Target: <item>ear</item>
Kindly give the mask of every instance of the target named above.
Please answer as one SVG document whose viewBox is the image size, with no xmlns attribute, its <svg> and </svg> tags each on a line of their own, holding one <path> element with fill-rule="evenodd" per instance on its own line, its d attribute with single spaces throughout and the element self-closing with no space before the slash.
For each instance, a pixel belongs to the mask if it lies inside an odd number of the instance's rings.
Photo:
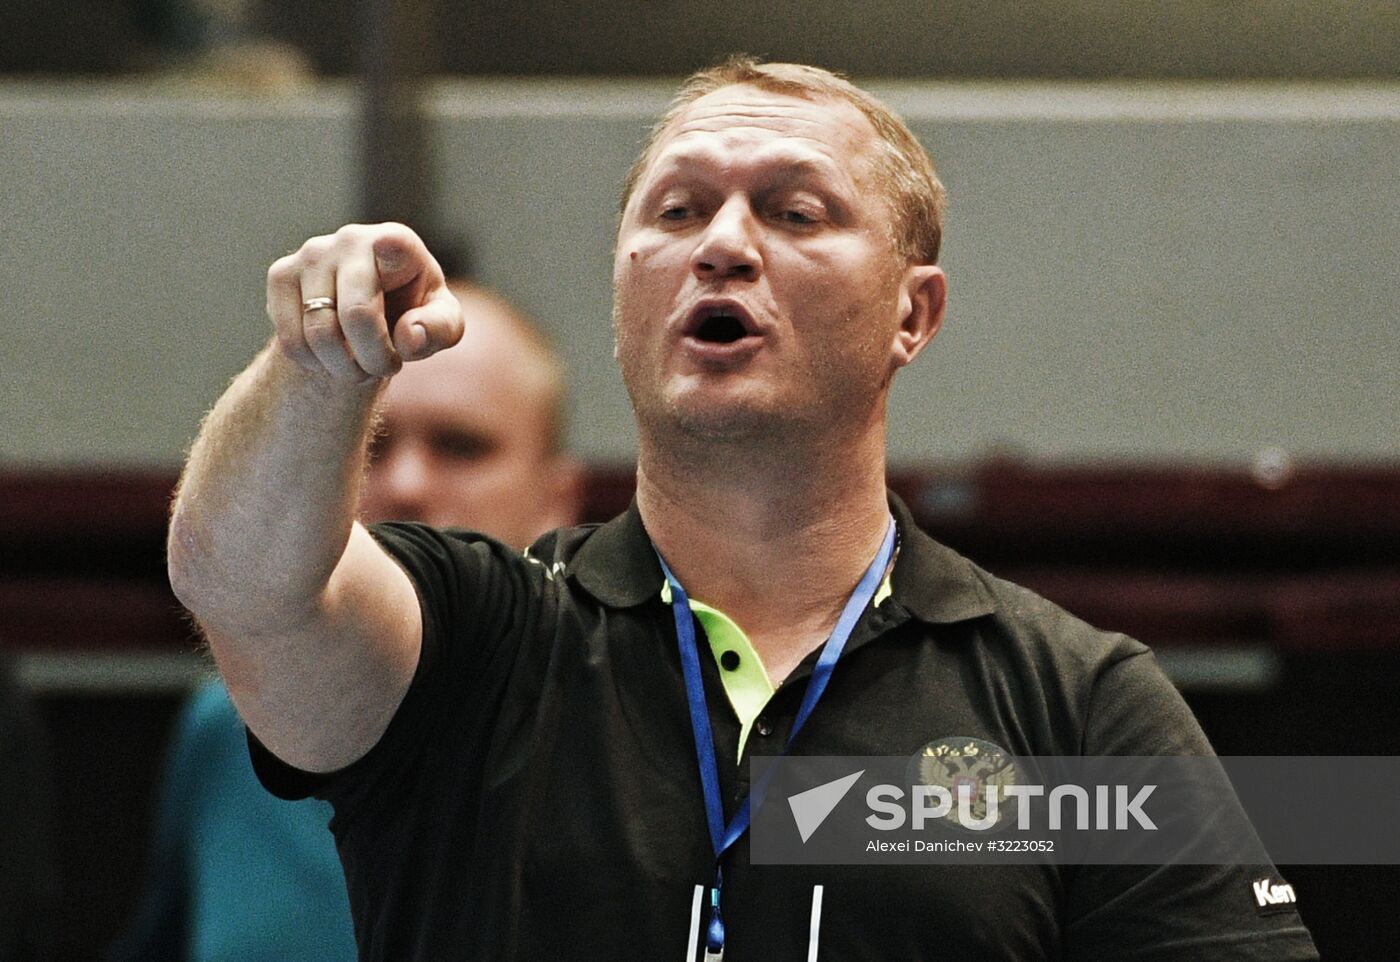
<svg viewBox="0 0 1400 962">
<path fill-rule="evenodd" d="M 911 264 L 905 270 L 901 285 L 899 304 L 900 323 L 892 344 L 891 360 L 893 369 L 897 369 L 911 363 L 938 332 L 943 322 L 947 291 L 946 276 L 940 266 L 928 264 Z"/>
</svg>

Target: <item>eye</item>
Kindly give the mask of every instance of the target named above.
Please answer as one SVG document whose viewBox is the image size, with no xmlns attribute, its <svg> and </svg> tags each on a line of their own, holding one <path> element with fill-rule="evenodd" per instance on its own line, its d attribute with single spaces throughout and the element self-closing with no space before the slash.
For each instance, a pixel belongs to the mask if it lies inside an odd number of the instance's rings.
<svg viewBox="0 0 1400 962">
<path fill-rule="evenodd" d="M 779 219 L 787 223 L 799 225 L 808 225 L 817 223 L 817 218 L 804 211 L 796 209 L 788 209 L 780 212 Z"/>
<path fill-rule="evenodd" d="M 683 220 L 690 216 L 690 208 L 682 206 L 669 206 L 662 210 L 660 215 L 661 219 L 675 221 Z"/>
<path fill-rule="evenodd" d="M 468 462 L 484 459 L 494 451 L 496 445 L 493 439 L 484 435 L 463 431 L 442 431 L 433 434 L 430 442 L 434 454 L 441 459 L 462 462 Z"/>
</svg>

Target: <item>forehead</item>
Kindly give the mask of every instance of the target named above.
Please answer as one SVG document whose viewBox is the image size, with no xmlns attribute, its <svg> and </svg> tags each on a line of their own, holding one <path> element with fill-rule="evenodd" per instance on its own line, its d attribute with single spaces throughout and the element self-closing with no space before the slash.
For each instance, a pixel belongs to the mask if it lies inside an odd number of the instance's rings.
<svg viewBox="0 0 1400 962">
<path fill-rule="evenodd" d="M 388 421 L 470 427 L 492 433 L 529 429 L 548 407 L 549 375 L 543 363 L 514 323 L 492 304 L 459 292 L 466 321 L 461 342 L 427 359 L 407 364 L 386 386 L 384 415 Z"/>
<path fill-rule="evenodd" d="M 862 180 L 868 173 L 875 154 L 876 134 L 868 119 L 853 105 L 843 100 L 825 97 L 814 99 L 772 92 L 749 86 L 729 86 L 709 93 L 689 105 L 670 124 L 656 142 L 648 172 L 660 167 L 695 162 L 769 161 L 803 166 L 816 170 L 828 169 L 832 174 Z"/>
</svg>

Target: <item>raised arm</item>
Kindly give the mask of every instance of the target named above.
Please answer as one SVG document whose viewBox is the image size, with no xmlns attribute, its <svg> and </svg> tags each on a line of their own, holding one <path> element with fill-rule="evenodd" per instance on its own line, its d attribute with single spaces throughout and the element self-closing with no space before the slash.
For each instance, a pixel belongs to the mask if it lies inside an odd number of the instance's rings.
<svg viewBox="0 0 1400 962">
<path fill-rule="evenodd" d="M 188 460 L 174 506 L 168 542 L 169 575 L 176 594 L 200 623 L 243 719 L 266 746 L 286 762 L 309 771 L 333 771 L 359 758 L 379 739 L 409 686 L 421 646 L 420 610 L 410 580 L 354 519 L 373 408 L 381 387 L 401 366 L 451 346 L 462 336 L 462 316 L 436 262 L 416 234 L 400 224 L 344 227 L 334 235 L 309 239 L 297 252 L 274 263 L 267 274 L 267 309 L 276 337 L 232 384 L 205 420 Z"/>
</svg>

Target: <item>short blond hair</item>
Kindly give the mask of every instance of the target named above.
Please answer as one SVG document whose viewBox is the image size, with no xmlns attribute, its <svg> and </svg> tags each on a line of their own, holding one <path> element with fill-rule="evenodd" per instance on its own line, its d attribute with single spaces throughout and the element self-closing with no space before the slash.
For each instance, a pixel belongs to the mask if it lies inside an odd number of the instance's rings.
<svg viewBox="0 0 1400 962">
<path fill-rule="evenodd" d="M 765 63 L 746 55 L 735 55 L 711 67 L 696 72 L 686 80 L 651 133 L 624 181 L 620 207 L 624 210 L 666 130 L 691 104 L 712 92 L 730 86 L 749 86 L 773 93 L 806 99 L 833 99 L 851 104 L 865 116 L 876 132 L 879 152 L 876 162 L 876 178 L 896 218 L 894 244 L 899 255 L 914 262 L 937 263 L 947 194 L 936 174 L 929 155 L 905 123 L 884 104 L 837 73 L 811 66 L 787 63 Z"/>
</svg>

